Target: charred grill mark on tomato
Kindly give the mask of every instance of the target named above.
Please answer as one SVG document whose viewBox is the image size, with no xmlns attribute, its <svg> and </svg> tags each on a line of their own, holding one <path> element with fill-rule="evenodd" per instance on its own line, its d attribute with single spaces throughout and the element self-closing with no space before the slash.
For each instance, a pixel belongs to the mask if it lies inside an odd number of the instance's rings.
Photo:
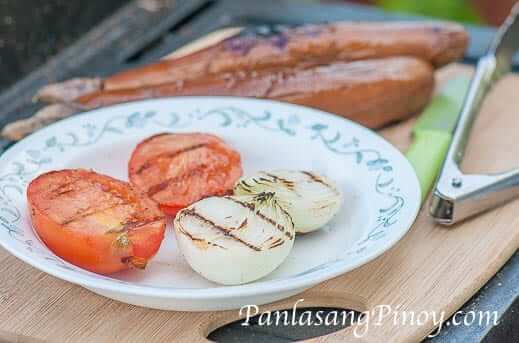
<svg viewBox="0 0 519 343">
<path fill-rule="evenodd" d="M 195 176 L 199 175 L 203 175 L 206 165 L 202 164 L 188 171 L 187 173 L 173 177 L 167 179 L 161 182 L 150 187 L 147 192 L 147 195 L 151 197 L 160 192 L 168 188 L 170 184 L 173 184 L 182 180 L 189 179 Z"/>
<path fill-rule="evenodd" d="M 49 200 L 53 200 L 62 196 L 63 195 L 73 193 L 78 190 L 78 188 L 74 186 L 78 180 L 79 179 L 75 178 L 71 180 L 69 180 L 69 181 L 59 185 L 56 187 L 51 189 L 49 193 L 48 198 Z"/>
<path fill-rule="evenodd" d="M 99 208 L 96 205 L 78 209 L 72 216 L 63 220 L 58 224 L 62 225 L 66 225 L 94 215 L 98 213 L 101 213 L 121 206 L 130 205 L 127 199 L 123 197 L 117 192 L 111 189 L 105 189 L 108 187 L 103 184 L 95 182 L 89 182 L 83 187 L 78 187 L 77 182 L 81 180 L 77 178 L 60 186 L 50 192 L 48 200 L 55 200 L 67 194 L 80 193 L 86 187 L 95 186 L 100 188 L 105 193 L 110 195 L 109 203 L 107 206 Z"/>
<path fill-rule="evenodd" d="M 145 170 L 151 167 L 154 163 L 160 159 L 165 158 L 173 159 L 185 153 L 206 147 L 208 145 L 205 143 L 200 143 L 202 144 L 198 144 L 187 147 L 177 151 L 164 153 L 158 155 L 144 162 L 135 173 L 140 174 Z"/>
<path fill-rule="evenodd" d="M 72 184 L 75 183 L 75 179 L 73 182 L 67 183 L 63 185 L 60 185 L 60 186 L 51 192 L 50 198 L 53 199 L 72 192 L 76 191 L 76 189 L 72 187 Z"/>
<path fill-rule="evenodd" d="M 125 202 L 120 202 L 122 203 L 117 203 L 104 208 L 93 208 L 95 209 L 90 208 L 90 207 L 83 211 L 79 211 L 71 217 L 61 222 L 60 225 L 66 225 L 97 214 L 100 213 L 110 210 L 114 209 L 121 206 L 129 205 L 129 203 Z"/>
<path fill-rule="evenodd" d="M 145 219 L 146 220 L 138 219 L 133 219 L 133 218 L 121 224 L 121 226 L 115 229 L 111 229 L 107 231 L 106 230 L 106 234 L 117 233 L 123 233 L 128 231 L 137 229 L 140 227 L 162 221 L 164 219 L 161 217 L 153 217 L 155 218 Z"/>
<path fill-rule="evenodd" d="M 233 229 L 226 228 L 219 225 L 215 223 L 209 219 L 196 212 L 195 208 L 191 208 L 183 211 L 182 216 L 186 217 L 190 216 L 197 219 L 212 228 L 220 232 L 225 236 L 231 238 L 253 250 L 257 251 L 261 251 L 262 249 L 255 245 L 240 238 L 233 234 Z"/>
<path fill-rule="evenodd" d="M 293 235 L 282 225 L 278 223 L 272 219 L 267 217 L 260 212 L 255 209 L 254 205 L 240 201 L 231 197 L 224 197 L 224 198 L 242 206 L 242 207 L 246 208 L 255 214 L 260 218 L 279 230 L 280 231 L 288 238 L 291 240 L 293 239 Z M 280 208 L 287 217 L 291 219 L 290 217 L 285 210 L 280 207 Z"/>
<path fill-rule="evenodd" d="M 136 229 L 140 227 L 158 222 L 162 220 L 164 218 L 160 217 L 156 217 L 144 220 L 129 221 L 123 224 L 121 230 L 123 231 Z"/>
</svg>

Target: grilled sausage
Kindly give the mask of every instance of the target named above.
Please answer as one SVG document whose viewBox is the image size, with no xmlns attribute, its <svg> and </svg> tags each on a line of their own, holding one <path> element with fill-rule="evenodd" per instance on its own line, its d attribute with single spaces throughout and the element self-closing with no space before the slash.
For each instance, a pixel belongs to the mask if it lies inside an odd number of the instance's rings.
<svg viewBox="0 0 519 343">
<path fill-rule="evenodd" d="M 169 83 L 214 74 L 233 72 L 247 72 L 293 68 L 303 68 L 340 62 L 396 56 L 413 56 L 428 61 L 435 67 L 439 67 L 462 57 L 468 43 L 468 35 L 461 25 L 442 22 L 419 23 L 415 22 L 385 23 L 356 23 L 341 22 L 333 24 L 306 25 L 277 34 L 265 37 L 241 35 L 226 39 L 221 42 L 183 57 L 162 61 L 116 74 L 102 81 L 96 78 L 90 79 L 83 78 L 45 86 L 38 93 L 34 98 L 48 102 L 70 102 L 78 97 L 96 90 L 111 90 L 137 88 Z"/>
<path fill-rule="evenodd" d="M 340 22 L 335 24 L 317 25 L 306 25 L 267 37 L 249 36 L 238 36 L 229 38 L 215 45 L 178 59 L 166 60 L 120 73 L 107 78 L 104 82 L 104 90 L 128 89 L 160 84 L 212 74 L 231 72 L 259 72 L 265 69 L 273 69 L 316 66 L 342 61 L 348 61 L 397 56 L 413 56 L 428 61 L 435 67 L 439 67 L 462 57 L 468 43 L 467 33 L 460 25 L 448 23 L 420 23 L 412 22 L 390 23 L 354 23 Z"/>
<path fill-rule="evenodd" d="M 79 98 L 74 104 L 81 108 L 89 109 L 112 104 L 142 99 L 176 96 L 195 95 L 220 95 L 242 96 L 273 99 L 307 106 L 335 113 L 358 122 L 371 128 L 378 128 L 392 122 L 403 119 L 421 109 L 430 98 L 434 84 L 433 70 L 429 63 L 410 57 L 394 57 L 388 58 L 334 64 L 297 70 L 290 69 L 285 71 L 240 73 L 208 76 L 203 78 L 134 89 L 95 92 Z"/>
<path fill-rule="evenodd" d="M 406 117 L 420 110 L 429 100 L 434 81 L 431 66 L 425 62 L 412 58 L 398 57 L 378 60 L 370 60 L 347 63 L 339 63 L 297 71 L 240 73 L 219 76 L 215 75 L 196 80 L 180 81 L 163 85 L 136 89 L 109 91 L 100 91 L 81 97 L 75 101 L 47 106 L 30 118 L 14 122 L 4 127 L 1 136 L 13 140 L 18 140 L 37 129 L 56 120 L 84 110 L 101 106 L 141 99 L 185 95 L 231 95 L 265 97 L 305 105 L 335 113 L 354 120 L 372 128 L 377 128 Z"/>
</svg>

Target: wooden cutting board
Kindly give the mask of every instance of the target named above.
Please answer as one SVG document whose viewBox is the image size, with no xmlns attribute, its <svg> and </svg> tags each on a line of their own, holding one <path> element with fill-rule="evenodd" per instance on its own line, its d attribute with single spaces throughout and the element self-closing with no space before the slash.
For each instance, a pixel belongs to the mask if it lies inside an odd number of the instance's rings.
<svg viewBox="0 0 519 343">
<path fill-rule="evenodd" d="M 392 249 L 374 261 L 353 271 L 323 283 L 295 297 L 270 305 L 262 306 L 260 310 L 291 308 L 297 299 L 305 299 L 298 307 L 324 306 L 341 307 L 363 311 L 372 309 L 381 304 L 408 311 L 445 312 L 445 319 L 458 309 L 497 272 L 519 247 L 519 201 L 515 201 L 452 228 L 446 228 L 433 225 L 424 208 L 409 233 Z M 203 313 L 171 312 L 146 309 L 117 302 L 94 294 L 87 290 L 40 272 L 0 249 L 0 340 L 17 340 L 21 342 L 54 341 L 125 341 L 137 342 L 170 341 L 189 342 L 204 341 L 208 334 L 217 327 L 238 319 L 238 311 Z M 496 172 L 519 165 L 519 145 L 517 141 L 517 124 L 519 77 L 511 75 L 501 82 L 486 101 L 473 131 L 464 165 L 465 171 Z M 390 317 L 379 326 L 371 326 L 361 341 L 378 342 L 396 342 L 419 341 L 435 328 L 431 317 L 422 325 L 395 325 Z M 413 120 L 409 120 L 384 130 L 380 133 L 404 152 L 410 141 L 410 132 Z M 438 72 L 438 85 L 457 75 L 471 73 L 471 67 L 454 64 Z M 325 342 L 357 341 L 350 327 L 314 340 Z M 209 37 L 212 42 L 235 32 L 231 29 Z M 200 41 L 182 52 L 206 46 L 206 41 Z"/>
</svg>

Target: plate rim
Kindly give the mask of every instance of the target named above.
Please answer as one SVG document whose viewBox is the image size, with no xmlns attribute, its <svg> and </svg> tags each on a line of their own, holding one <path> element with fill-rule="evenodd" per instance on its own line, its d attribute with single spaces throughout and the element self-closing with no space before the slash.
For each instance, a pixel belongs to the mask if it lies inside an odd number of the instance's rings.
<svg viewBox="0 0 519 343">
<path fill-rule="evenodd" d="M 411 164 L 398 149 L 383 137 L 370 129 L 348 119 L 321 110 L 274 100 L 225 96 L 182 96 L 156 99 L 147 99 L 108 106 L 80 113 L 58 121 L 39 130 L 12 145 L 0 157 L 0 161 L 9 158 L 17 147 L 28 140 L 52 131 L 57 127 L 100 112 L 111 111 L 120 108 L 130 108 L 138 104 L 191 101 L 239 101 L 243 103 L 249 103 L 264 104 L 270 106 L 282 106 L 305 112 L 312 112 L 317 116 L 322 116 L 335 120 L 343 121 L 361 132 L 381 141 L 388 149 L 392 151 L 402 165 L 411 172 L 412 180 L 405 181 L 414 184 L 410 188 L 415 190 L 415 198 L 418 202 L 409 202 L 411 209 L 410 215 L 403 219 L 401 226 L 406 227 L 390 238 L 384 246 L 366 255 L 354 263 L 331 266 L 304 275 L 275 280 L 255 281 L 247 284 L 206 288 L 174 288 L 132 284 L 129 280 L 122 283 L 118 280 L 84 270 L 76 266 L 82 271 L 60 269 L 50 264 L 41 264 L 39 259 L 16 249 L 0 236 L 0 246 L 19 259 L 35 268 L 60 279 L 89 288 L 136 296 L 143 296 L 156 298 L 199 299 L 235 298 L 250 296 L 257 296 L 298 289 L 304 289 L 346 273 L 370 262 L 396 245 L 411 228 L 416 219 L 420 209 L 421 192 L 418 179 Z M 58 260 L 63 260 L 47 248 Z M 45 246 L 35 231 L 36 238 Z"/>
</svg>

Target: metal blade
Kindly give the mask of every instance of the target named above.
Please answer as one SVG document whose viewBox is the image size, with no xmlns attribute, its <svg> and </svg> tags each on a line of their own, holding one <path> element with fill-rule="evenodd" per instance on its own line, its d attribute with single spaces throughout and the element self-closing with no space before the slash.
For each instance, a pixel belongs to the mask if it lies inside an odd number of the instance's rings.
<svg viewBox="0 0 519 343">
<path fill-rule="evenodd" d="M 518 18 L 519 12 L 519 2 L 513 8 L 510 14 L 498 31 L 489 49 L 488 54 L 495 55 L 496 59 L 496 70 L 498 74 L 498 77 L 510 71 L 514 56 L 519 49 L 519 22 Z"/>
</svg>

